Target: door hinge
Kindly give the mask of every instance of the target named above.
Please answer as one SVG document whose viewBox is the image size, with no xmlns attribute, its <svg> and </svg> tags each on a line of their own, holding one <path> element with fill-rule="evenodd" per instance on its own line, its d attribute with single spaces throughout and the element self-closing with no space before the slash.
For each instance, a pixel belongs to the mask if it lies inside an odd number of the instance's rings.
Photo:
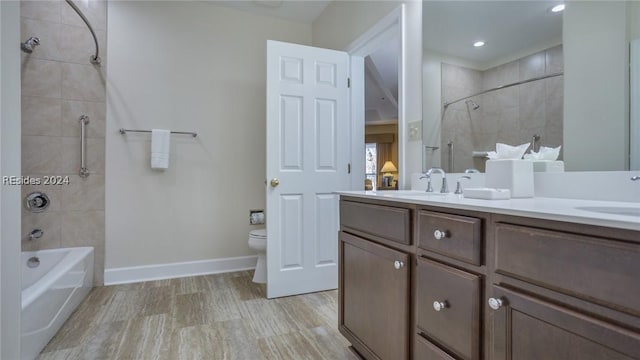
<svg viewBox="0 0 640 360">
<path fill-rule="evenodd" d="M 347 87 L 350 88 L 351 86 L 351 79 L 349 78 L 347 78 Z"/>
<path fill-rule="evenodd" d="M 348 163 L 348 174 L 352 173 L 351 172 L 351 165 L 352 164 Z"/>
</svg>

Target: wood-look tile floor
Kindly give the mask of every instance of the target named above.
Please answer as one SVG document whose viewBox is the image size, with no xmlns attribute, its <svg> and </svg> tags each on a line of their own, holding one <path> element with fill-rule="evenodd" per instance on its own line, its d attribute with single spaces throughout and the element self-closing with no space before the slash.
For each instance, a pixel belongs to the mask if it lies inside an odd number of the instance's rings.
<svg viewBox="0 0 640 360">
<path fill-rule="evenodd" d="M 240 272 L 94 288 L 40 355 L 38 359 L 80 359 L 84 360 L 113 359 L 137 360 L 141 359 L 166 360 L 197 359 L 239 359 L 243 360 L 264 359 L 357 359 L 348 349 L 348 343 L 337 331 L 337 290 L 268 300 L 265 296 L 266 286 L 252 283 L 252 271 Z"/>
</svg>

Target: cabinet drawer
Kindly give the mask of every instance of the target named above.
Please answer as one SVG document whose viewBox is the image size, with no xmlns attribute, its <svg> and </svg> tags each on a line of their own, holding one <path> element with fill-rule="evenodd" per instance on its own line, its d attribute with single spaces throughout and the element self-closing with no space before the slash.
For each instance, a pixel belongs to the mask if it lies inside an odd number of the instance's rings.
<svg viewBox="0 0 640 360">
<path fill-rule="evenodd" d="M 453 353 L 464 359 L 479 359 L 480 335 L 480 277 L 424 258 L 419 258 L 417 268 L 417 304 L 416 325 L 430 339 L 448 349 Z M 444 304 L 442 308 L 437 308 L 436 303 Z"/>
<path fill-rule="evenodd" d="M 410 210 L 408 209 L 346 201 L 340 201 L 340 224 L 361 232 L 390 240 L 407 245 L 411 244 L 410 217 Z"/>
<path fill-rule="evenodd" d="M 640 286 L 638 280 L 640 272 L 640 245 L 592 237 L 507 224 L 496 224 L 496 272 L 573 296 L 636 315 L 640 315 Z"/>
<path fill-rule="evenodd" d="M 457 360 L 446 353 L 419 335 L 416 335 L 415 340 L 414 356 L 414 360 Z"/>
<path fill-rule="evenodd" d="M 420 248 L 454 258 L 475 265 L 481 265 L 482 227 L 482 220 L 477 218 L 439 213 L 425 210 L 421 210 L 418 215 L 419 236 L 418 245 Z M 443 236 L 439 239 L 437 232 Z"/>
</svg>

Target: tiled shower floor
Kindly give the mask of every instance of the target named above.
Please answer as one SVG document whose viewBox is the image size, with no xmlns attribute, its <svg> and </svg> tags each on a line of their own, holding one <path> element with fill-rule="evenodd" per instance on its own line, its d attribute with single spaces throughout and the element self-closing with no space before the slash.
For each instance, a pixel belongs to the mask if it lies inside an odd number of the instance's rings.
<svg viewBox="0 0 640 360">
<path fill-rule="evenodd" d="M 297 359 L 357 359 L 347 348 L 349 344 L 337 331 L 337 290 L 269 300 L 265 299 L 265 286 L 252 283 L 252 271 L 240 272 L 94 288 L 89 295 L 42 352 L 39 359 L 84 359 L 88 360 L 107 359 L 165 359 L 169 360 L 188 359 Z"/>
</svg>

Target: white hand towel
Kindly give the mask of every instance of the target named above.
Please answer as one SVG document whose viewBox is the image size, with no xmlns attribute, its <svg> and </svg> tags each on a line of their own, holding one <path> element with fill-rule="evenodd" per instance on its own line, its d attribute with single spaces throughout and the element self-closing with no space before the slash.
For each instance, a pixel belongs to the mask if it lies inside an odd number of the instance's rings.
<svg viewBox="0 0 640 360">
<path fill-rule="evenodd" d="M 167 169 L 169 165 L 170 137 L 170 131 L 161 129 L 152 129 L 151 154 L 151 169 Z"/>
</svg>

